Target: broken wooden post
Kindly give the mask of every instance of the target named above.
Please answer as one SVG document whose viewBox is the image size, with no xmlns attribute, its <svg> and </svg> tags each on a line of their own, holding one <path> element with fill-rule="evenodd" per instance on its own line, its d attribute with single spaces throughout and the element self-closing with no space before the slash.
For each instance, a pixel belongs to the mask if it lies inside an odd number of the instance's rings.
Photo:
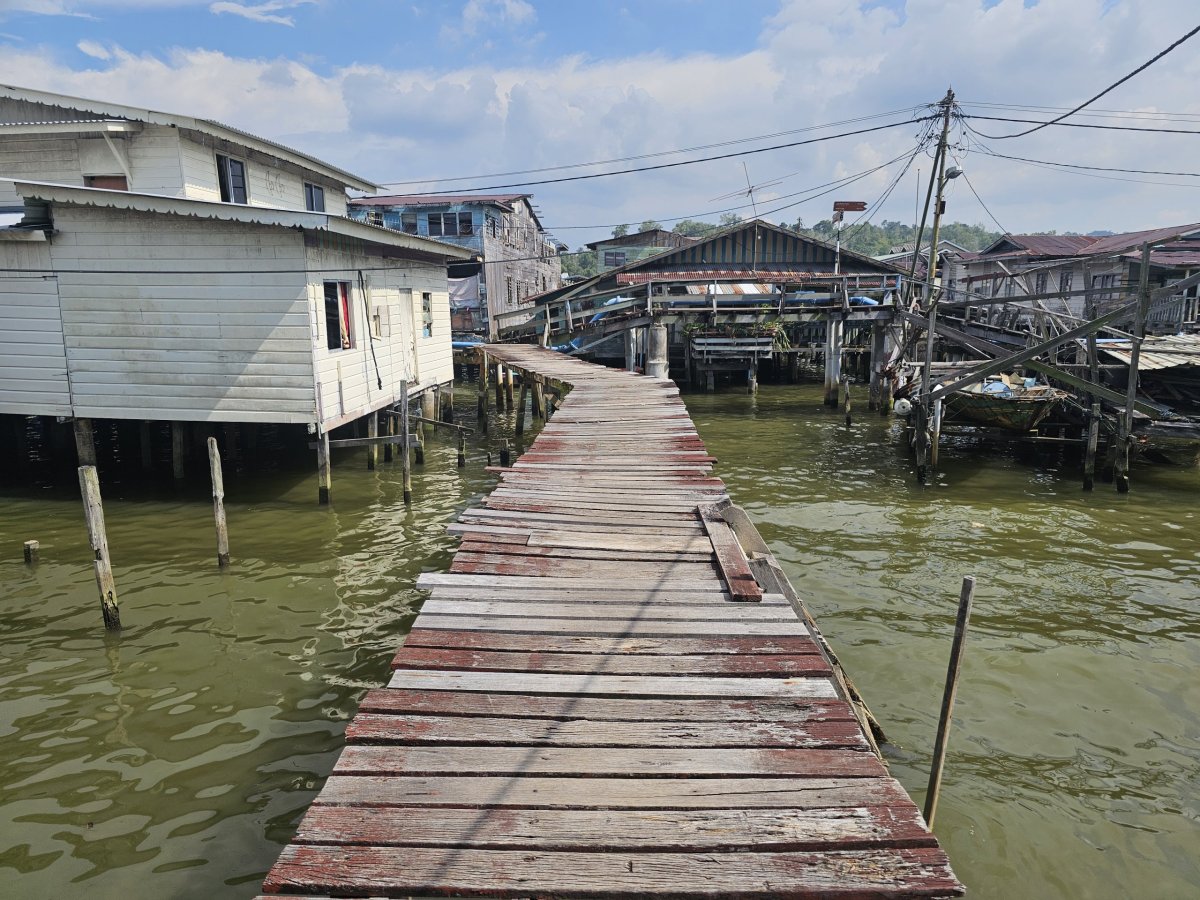
<svg viewBox="0 0 1200 900">
<path fill-rule="evenodd" d="M 954 636 L 948 668 L 927 792 L 925 800 L 924 815 L 928 829 L 933 828 L 945 755 L 962 658 L 962 653 L 971 610 L 976 580 L 973 576 L 965 576 L 962 582 Z"/>
<path fill-rule="evenodd" d="M 407 388 L 406 382 L 402 382 L 400 393 L 402 398 L 401 405 L 401 437 L 402 481 L 403 499 L 406 504 L 411 504 L 412 496 L 411 461 L 412 455 L 409 448 L 410 440 L 410 415 Z"/>
<path fill-rule="evenodd" d="M 852 424 L 851 399 L 850 386 L 848 376 L 843 375 L 841 380 L 842 398 L 845 425 L 848 429 Z"/>
<path fill-rule="evenodd" d="M 183 480 L 185 476 L 184 455 L 185 450 L 184 423 L 172 421 L 171 428 L 172 474 L 176 481 Z"/>
<path fill-rule="evenodd" d="M 318 438 L 317 445 L 318 471 L 318 497 L 320 505 L 328 505 L 331 501 L 331 474 L 330 453 L 328 433 L 325 429 L 321 427 L 321 433 Z"/>
<path fill-rule="evenodd" d="M 462 428 L 458 429 L 457 468 L 464 468 L 466 464 L 466 430 Z"/>
<path fill-rule="evenodd" d="M 24 562 L 29 565 L 33 565 L 38 562 L 40 543 L 36 540 L 26 540 L 23 545 L 23 552 Z"/>
<path fill-rule="evenodd" d="M 511 466 L 511 451 L 509 441 L 507 439 L 503 440 L 499 455 L 499 465 L 506 468 Z"/>
<path fill-rule="evenodd" d="M 220 453 L 215 437 L 208 437 L 207 443 L 212 489 L 213 507 L 217 541 L 217 554 L 218 564 L 221 569 L 228 567 L 230 560 L 229 542 L 224 501 L 223 476 Z"/>
<path fill-rule="evenodd" d="M 96 466 L 96 457 L 91 418 L 75 418 L 74 423 L 74 433 L 76 445 L 78 464 L 82 466 Z"/>
<path fill-rule="evenodd" d="M 938 464 L 939 449 L 943 410 L 943 400 L 940 398 L 934 401 L 933 406 L 930 443 L 930 451 L 929 460 L 932 467 L 936 468 Z"/>
<path fill-rule="evenodd" d="M 105 629 L 118 631 L 121 627 L 118 600 L 110 562 L 99 484 L 96 468 L 90 465 L 78 467 L 79 479 L 90 546 L 94 557 L 94 572 L 99 593 Z"/>
<path fill-rule="evenodd" d="M 522 376 L 518 403 L 516 413 L 515 434 L 520 435 L 524 433 L 525 425 L 526 408 L 529 390 L 528 379 Z"/>
<path fill-rule="evenodd" d="M 478 353 L 477 380 L 477 415 L 479 419 L 486 420 L 488 401 L 487 395 L 488 391 L 488 376 L 489 366 L 485 357 L 482 353 Z"/>
</svg>

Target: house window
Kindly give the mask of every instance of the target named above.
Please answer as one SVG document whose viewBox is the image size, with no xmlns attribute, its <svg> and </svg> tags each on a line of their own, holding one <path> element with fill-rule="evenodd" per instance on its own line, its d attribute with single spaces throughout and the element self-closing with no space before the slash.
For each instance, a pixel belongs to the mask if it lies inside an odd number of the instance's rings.
<svg viewBox="0 0 1200 900">
<path fill-rule="evenodd" d="M 351 349 L 354 345 L 353 341 L 352 320 L 350 301 L 350 282 L 324 282 L 324 296 L 327 348 L 331 350 Z"/>
<path fill-rule="evenodd" d="M 324 188 L 310 183 L 304 183 L 305 203 L 305 207 L 307 211 L 324 212 L 325 210 Z"/>
<path fill-rule="evenodd" d="M 84 184 L 86 187 L 109 190 L 128 191 L 128 185 L 126 176 L 122 175 L 89 175 L 84 177 Z"/>
<path fill-rule="evenodd" d="M 433 337 L 433 302 L 432 293 L 426 292 L 422 292 L 422 332 L 424 337 Z"/>
<path fill-rule="evenodd" d="M 467 212 L 460 213 L 430 213 L 428 217 L 430 236 L 456 236 L 473 234 L 473 226 L 471 214 Z"/>
<path fill-rule="evenodd" d="M 605 267 L 617 267 L 625 265 L 627 256 L 625 251 L 611 251 L 605 250 L 603 258 L 603 263 Z"/>
<path fill-rule="evenodd" d="M 229 203 L 244 204 L 248 203 L 246 171 L 244 162 L 225 155 L 217 154 L 216 158 L 221 201 Z"/>
<path fill-rule="evenodd" d="M 496 218 L 489 216 L 486 221 L 487 223 L 487 228 L 489 233 L 492 238 L 496 238 L 498 235 L 498 223 Z"/>
<path fill-rule="evenodd" d="M 1035 281 L 1035 294 L 1042 294 L 1047 292 L 1048 272 L 1043 271 L 1036 274 Z"/>
<path fill-rule="evenodd" d="M 511 275 L 506 275 L 506 309 L 511 309 L 514 305 L 514 298 L 513 279 Z"/>
<path fill-rule="evenodd" d="M 418 234 L 418 222 L 416 212 L 411 213 L 401 213 L 401 230 L 406 233 L 415 235 Z"/>
<path fill-rule="evenodd" d="M 1064 293 L 1072 291 L 1073 274 L 1070 270 L 1060 273 L 1058 287 L 1059 292 Z"/>
</svg>

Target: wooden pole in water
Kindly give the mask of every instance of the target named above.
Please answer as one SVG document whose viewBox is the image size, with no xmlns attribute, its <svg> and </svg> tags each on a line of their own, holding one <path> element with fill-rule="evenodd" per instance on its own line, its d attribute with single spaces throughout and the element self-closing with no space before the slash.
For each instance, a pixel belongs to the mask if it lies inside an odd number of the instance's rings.
<svg viewBox="0 0 1200 900">
<path fill-rule="evenodd" d="M 26 540 L 23 545 L 23 552 L 24 562 L 29 565 L 33 565 L 38 562 L 40 543 L 36 540 Z"/>
<path fill-rule="evenodd" d="M 843 397 L 843 409 L 845 420 L 845 425 L 848 429 L 852 425 L 851 398 L 849 380 L 848 376 L 843 376 L 841 380 L 842 393 Z"/>
<path fill-rule="evenodd" d="M 410 436 L 410 416 L 407 383 L 402 380 L 400 389 L 401 401 L 401 445 L 403 499 L 406 505 L 412 503 L 411 452 L 409 448 Z"/>
<path fill-rule="evenodd" d="M 506 468 L 511 466 L 511 451 L 509 442 L 506 438 L 502 443 L 499 455 L 499 465 Z"/>
<path fill-rule="evenodd" d="M 466 464 L 466 430 L 461 427 L 458 431 L 458 437 L 457 468 L 464 468 Z"/>
<path fill-rule="evenodd" d="M 378 462 L 378 443 L 370 443 L 367 448 L 367 469 L 371 471 L 375 470 Z M 370 412 L 367 417 L 367 438 L 378 438 L 378 415 L 374 412 Z"/>
<path fill-rule="evenodd" d="M 950 725 L 961 665 L 963 648 L 970 615 L 976 579 L 972 576 L 965 576 L 962 583 L 954 636 L 948 668 L 924 810 L 924 817 L 929 828 L 933 828 Z"/>
<path fill-rule="evenodd" d="M 883 376 L 881 379 L 882 398 L 879 407 L 881 416 L 886 417 L 891 413 L 893 404 L 893 385 L 891 377 Z"/>
<path fill-rule="evenodd" d="M 89 418 L 77 418 L 73 421 L 78 463 L 81 466 L 96 466 L 96 458 L 92 422 Z"/>
<path fill-rule="evenodd" d="M 516 413 L 515 434 L 519 435 L 524 433 L 525 425 L 526 407 L 528 398 L 529 386 L 527 377 L 522 377 L 518 403 Z"/>
<path fill-rule="evenodd" d="M 513 408 L 514 400 L 514 374 L 512 368 L 506 367 L 505 372 L 504 398 L 505 410 L 510 412 Z"/>
<path fill-rule="evenodd" d="M 1087 437 L 1084 466 L 1083 490 L 1090 491 L 1094 488 L 1096 456 L 1098 445 L 1098 439 L 1101 416 L 1101 407 L 1099 402 L 1092 402 L 1087 427 Z"/>
<path fill-rule="evenodd" d="M 223 569 L 229 566 L 230 558 L 229 541 L 224 502 L 223 476 L 220 452 L 215 437 L 210 436 L 207 440 L 208 455 L 212 486 L 213 506 L 217 540 L 217 555 L 219 567 Z"/>
<path fill-rule="evenodd" d="M 877 321 L 872 328 L 872 341 L 869 366 L 868 410 L 875 410 L 879 408 L 881 399 L 881 376 L 885 347 L 885 327 Z"/>
<path fill-rule="evenodd" d="M 477 385 L 477 417 L 486 421 L 488 401 L 487 395 L 488 391 L 488 375 L 489 367 L 485 356 L 477 351 L 478 364 Z"/>
<path fill-rule="evenodd" d="M 936 469 L 938 463 L 939 449 L 943 410 L 943 400 L 939 397 L 933 404 L 930 445 L 930 465 Z"/>
<path fill-rule="evenodd" d="M 385 408 L 384 413 L 384 432 L 386 437 L 392 437 L 395 433 L 395 417 L 391 415 L 389 411 Z M 383 450 L 383 459 L 385 463 L 389 463 L 393 461 L 394 446 L 390 443 L 385 443 Z"/>
<path fill-rule="evenodd" d="M 322 428 L 317 443 L 318 475 L 318 497 L 320 505 L 328 505 L 331 501 L 331 470 L 328 432 Z"/>
<path fill-rule="evenodd" d="M 171 432 L 172 470 L 173 478 L 177 481 L 183 480 L 185 476 L 184 457 L 184 423 L 172 421 L 171 426 Z"/>
<path fill-rule="evenodd" d="M 918 484 L 925 484 L 927 472 L 928 430 L 927 412 L 923 403 L 915 403 L 912 409 L 911 418 L 913 422 L 916 457 L 916 471 Z"/>
<path fill-rule="evenodd" d="M 1147 242 L 1142 248 L 1139 283 L 1139 296 L 1134 331 L 1131 341 L 1131 350 L 1127 384 L 1126 404 L 1119 431 L 1120 444 L 1117 449 L 1116 487 L 1119 493 L 1127 493 L 1129 489 L 1130 452 L 1133 441 L 1133 431 L 1134 411 L 1139 383 L 1139 364 L 1141 345 L 1144 339 L 1145 325 L 1151 299 L 1149 276 L 1151 245 Z"/>
<path fill-rule="evenodd" d="M 424 424 L 420 418 L 417 419 L 415 430 L 416 443 L 414 450 L 414 462 L 418 465 L 424 465 L 425 459 L 425 443 Z"/>
<path fill-rule="evenodd" d="M 110 562 L 99 484 L 96 467 L 90 466 L 79 466 L 78 473 L 90 545 L 94 559 L 94 572 L 99 593 L 105 629 L 118 631 L 121 627 L 118 600 Z"/>
<path fill-rule="evenodd" d="M 532 385 L 532 414 L 538 418 L 545 419 L 545 398 L 543 385 L 540 381 L 535 380 Z"/>
<path fill-rule="evenodd" d="M 498 363 L 494 367 L 495 377 L 494 391 L 495 393 L 495 405 L 498 413 L 504 411 L 504 386 L 503 367 Z"/>
</svg>

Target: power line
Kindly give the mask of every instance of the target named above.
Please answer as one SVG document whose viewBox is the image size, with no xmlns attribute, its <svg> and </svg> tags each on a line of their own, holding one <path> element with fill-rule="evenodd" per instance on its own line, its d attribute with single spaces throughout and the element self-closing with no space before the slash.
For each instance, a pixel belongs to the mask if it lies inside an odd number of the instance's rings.
<svg viewBox="0 0 1200 900">
<path fill-rule="evenodd" d="M 1200 121 L 1200 113 L 1162 112 L 1139 110 L 1094 109 L 1090 111 L 1077 113 L 1081 117 L 1125 119 L 1148 121 L 1166 121 L 1195 122 Z M 1005 110 L 1023 112 L 1050 113 L 1065 111 L 1067 107 L 976 101 L 959 101 L 957 105 L 961 108 L 976 107 L 992 110 Z"/>
<path fill-rule="evenodd" d="M 672 168 L 739 157 L 808 145 L 841 138 L 876 132 L 919 122 L 928 121 L 928 116 L 798 141 L 700 158 L 625 169 L 608 172 L 575 175 L 552 179 L 475 187 L 473 191 L 487 191 L 579 181 Z M 428 196 L 464 193 L 463 189 L 422 192 Z"/>
<path fill-rule="evenodd" d="M 1094 96 L 1065 113 L 1049 121 L 1038 124 L 1033 128 L 1017 133 L 1005 135 L 980 135 L 992 139 L 1006 139 L 1020 137 L 1033 133 L 1050 125 L 1061 123 L 1066 118 L 1083 109 L 1131 79 L 1161 59 L 1195 35 L 1200 32 L 1199 25 L 1179 38 L 1169 46 L 1135 69 Z"/>
<path fill-rule="evenodd" d="M 963 114 L 959 117 L 964 120 L 986 120 L 1019 123 L 1032 123 L 1041 126 L 1054 125 L 1058 127 L 1064 127 L 1102 130 L 1193 135 L 1200 134 L 1200 130 L 1154 128 L 1146 127 L 1106 125 L 1091 123 L 1063 122 L 1057 120 L 1047 121 L 1031 119 L 1008 117 L 987 116 L 971 114 Z M 997 136 L 983 133 L 968 124 L 966 127 L 975 134 L 988 139 L 1016 137 L 1020 134 Z"/>
<path fill-rule="evenodd" d="M 1092 166 L 1082 164 L 1064 163 L 1026 158 L 998 153 L 979 144 L 981 151 L 991 156 L 1004 159 L 1042 165 L 1093 171 L 1112 172 L 1131 174 L 1142 174 L 1184 177 L 1200 178 L 1200 173 L 1154 170 L 1145 170 L 1128 168 Z"/>
<path fill-rule="evenodd" d="M 1012 233 L 1002 225 L 991 211 L 990 209 L 982 199 L 967 176 L 964 170 L 962 176 L 964 180 L 980 205 L 991 219 L 997 226 L 1003 235 Z"/>
<path fill-rule="evenodd" d="M 381 186 L 389 187 L 507 177 L 637 161 L 684 153 L 696 152 L 763 140 L 769 140 L 790 135 L 843 126 L 899 114 L 916 112 L 924 107 L 915 106 L 886 112 L 763 135 L 735 139 L 690 147 L 595 161 L 557 165 L 531 169 L 486 174 L 436 178 L 427 178 L 388 182 L 380 182 Z M 461 190 L 480 190 L 477 188 L 465 187 Z"/>
</svg>

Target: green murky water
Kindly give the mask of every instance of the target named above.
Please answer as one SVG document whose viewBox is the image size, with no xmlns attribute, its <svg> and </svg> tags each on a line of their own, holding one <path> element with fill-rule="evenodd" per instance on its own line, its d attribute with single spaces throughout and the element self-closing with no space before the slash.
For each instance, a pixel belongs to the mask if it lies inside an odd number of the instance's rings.
<svg viewBox="0 0 1200 900">
<path fill-rule="evenodd" d="M 849 433 L 810 388 L 764 386 L 755 400 L 738 393 L 689 397 L 689 405 L 735 499 L 751 512 L 900 751 L 891 767 L 921 800 L 961 574 L 980 579 L 936 830 L 975 897 L 1191 898 L 1200 886 L 1200 607 L 1200 473 L 1138 467 L 1132 495 L 1080 494 L 1074 468 L 1053 454 L 1019 459 L 1011 451 L 950 444 L 933 485 L 917 489 L 889 421 L 864 416 Z M 335 455 L 334 508 L 318 510 L 310 465 L 226 481 L 234 569 L 216 572 L 207 490 L 111 480 L 105 490 L 110 542 L 127 630 L 115 639 L 101 632 L 76 488 L 30 481 L 0 490 L 0 581 L 5 587 L 0 657 L 0 897 L 250 898 L 340 750 L 340 734 L 362 691 L 385 681 L 389 659 L 421 602 L 411 585 L 420 571 L 445 570 L 455 544 L 443 526 L 489 488 L 483 439 L 472 440 L 468 469 L 457 470 L 450 439 L 432 439 L 411 512 L 401 503 L 398 465 L 366 473 L 363 450 Z M 20 544 L 39 538 L 43 561 L 32 571 L 20 562 Z"/>
</svg>

